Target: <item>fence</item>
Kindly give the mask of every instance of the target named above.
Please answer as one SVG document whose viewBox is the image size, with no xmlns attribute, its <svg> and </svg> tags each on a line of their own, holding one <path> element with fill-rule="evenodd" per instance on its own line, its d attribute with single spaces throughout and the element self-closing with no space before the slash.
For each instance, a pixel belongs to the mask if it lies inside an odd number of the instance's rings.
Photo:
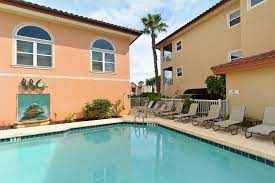
<svg viewBox="0 0 275 183">
<path fill-rule="evenodd" d="M 194 100 L 194 104 L 195 103 L 199 104 L 198 111 L 198 113 L 203 114 L 208 114 L 211 105 L 216 105 L 221 104 L 221 111 L 220 113 L 223 118 L 227 116 L 229 114 L 228 109 L 229 108 L 228 104 L 228 100 Z"/>
<path fill-rule="evenodd" d="M 194 99 L 193 102 L 198 104 L 198 114 L 200 114 L 204 115 L 208 114 L 211 105 L 216 105 L 221 104 L 221 110 L 220 114 L 224 119 L 229 113 L 229 109 L 228 100 L 204 100 Z M 173 101 L 174 105 L 177 102 L 182 101 L 183 103 L 184 99 L 167 99 L 163 98 L 160 100 L 164 101 L 162 102 Z"/>
<path fill-rule="evenodd" d="M 141 98 L 131 98 L 131 107 L 142 106 L 144 106 L 146 102 L 149 102 L 149 98 L 145 97 Z"/>
<path fill-rule="evenodd" d="M 224 117 L 228 116 L 229 112 L 229 107 L 228 100 L 202 100 L 194 99 L 193 102 L 198 104 L 198 114 L 204 115 L 208 114 L 211 105 L 216 105 L 221 104 L 221 111 L 220 115 L 224 118 Z M 149 102 L 149 98 L 131 98 L 131 105 L 132 107 L 141 106 L 145 105 L 146 102 Z M 164 102 L 173 101 L 174 104 L 181 101 L 182 102 L 185 100 L 183 99 L 171 99 L 161 98 L 161 101 Z"/>
</svg>

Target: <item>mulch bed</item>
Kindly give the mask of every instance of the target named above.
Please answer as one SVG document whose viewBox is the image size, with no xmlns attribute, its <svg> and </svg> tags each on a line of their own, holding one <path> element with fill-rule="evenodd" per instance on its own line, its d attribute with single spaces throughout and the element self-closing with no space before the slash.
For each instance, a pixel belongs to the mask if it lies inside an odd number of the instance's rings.
<svg viewBox="0 0 275 183">
<path fill-rule="evenodd" d="M 11 126 L 0 126 L 0 130 L 6 130 L 13 129 L 13 127 Z"/>
</svg>

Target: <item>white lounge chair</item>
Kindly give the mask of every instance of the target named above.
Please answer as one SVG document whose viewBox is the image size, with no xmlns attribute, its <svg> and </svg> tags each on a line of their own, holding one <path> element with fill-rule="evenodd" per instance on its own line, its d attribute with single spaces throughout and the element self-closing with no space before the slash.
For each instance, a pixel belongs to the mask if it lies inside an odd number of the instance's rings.
<svg viewBox="0 0 275 183">
<path fill-rule="evenodd" d="M 162 116 L 167 117 L 171 116 L 172 115 L 180 114 L 182 111 L 184 103 L 182 102 L 178 102 L 176 106 L 176 107 L 175 111 L 165 112 L 162 114 Z"/>
<path fill-rule="evenodd" d="M 153 114 L 156 114 L 160 112 L 165 110 L 167 106 L 167 104 L 160 104 L 160 107 L 159 108 L 152 111 Z"/>
<path fill-rule="evenodd" d="M 207 128 L 209 128 L 212 126 L 208 127 L 207 124 L 208 124 L 214 120 L 219 118 L 220 117 L 221 105 L 211 105 L 210 108 L 208 115 L 205 117 L 201 117 L 193 119 L 192 123 L 195 127 L 196 126 L 201 124 Z"/>
<path fill-rule="evenodd" d="M 160 116 L 163 114 L 163 113 L 172 111 L 173 106 L 173 102 L 169 102 L 166 104 L 162 104 L 166 106 L 164 108 L 160 108 L 160 110 L 154 112 L 155 115 Z"/>
<path fill-rule="evenodd" d="M 151 108 L 147 110 L 149 113 L 153 113 L 154 111 L 158 110 L 159 107 L 161 107 L 161 101 L 157 101 L 154 105 L 153 108 Z"/>
<path fill-rule="evenodd" d="M 177 121 L 185 121 L 185 120 L 193 117 L 196 116 L 198 107 L 198 104 L 194 103 L 192 103 L 189 109 L 189 112 L 186 114 L 182 114 L 168 117 L 170 118 L 168 119 L 175 119 Z"/>
<path fill-rule="evenodd" d="M 238 124 L 242 123 L 244 119 L 245 112 L 246 106 L 232 106 L 232 107 L 230 115 L 229 120 L 222 121 L 218 122 L 215 122 L 213 125 L 213 130 L 216 131 L 220 130 L 221 129 L 230 129 L 232 135 L 236 135 L 238 132 Z"/>
<path fill-rule="evenodd" d="M 246 138 L 250 138 L 254 134 L 266 136 L 272 136 L 272 138 L 275 145 L 275 134 L 274 135 L 271 133 L 275 133 L 275 111 L 275 107 L 267 107 L 265 110 L 264 114 L 263 123 L 260 125 L 255 126 L 247 129 L 246 133 L 245 134 Z"/>
<path fill-rule="evenodd" d="M 146 102 L 144 106 L 141 106 L 137 107 L 138 111 L 140 112 L 144 112 L 149 109 L 152 108 L 152 107 L 154 103 L 154 101 L 149 101 L 151 102 Z"/>
</svg>

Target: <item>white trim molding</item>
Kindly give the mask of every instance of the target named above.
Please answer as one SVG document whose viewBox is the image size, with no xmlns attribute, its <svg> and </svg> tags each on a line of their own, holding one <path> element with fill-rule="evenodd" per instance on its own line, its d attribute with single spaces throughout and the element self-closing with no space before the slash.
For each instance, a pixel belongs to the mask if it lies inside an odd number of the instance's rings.
<svg viewBox="0 0 275 183">
<path fill-rule="evenodd" d="M 90 72 L 100 74 L 100 73 L 107 74 L 116 74 L 117 72 L 117 65 L 116 60 L 117 62 L 116 53 L 116 48 L 112 41 L 108 40 L 107 38 L 97 37 L 91 42 L 90 47 L 90 61 L 89 59 L 90 65 Z M 106 41 L 111 44 L 114 50 L 113 51 L 109 50 L 106 50 L 97 48 L 93 48 L 93 44 L 98 40 L 102 40 Z M 93 70 L 93 62 L 102 62 L 103 69 L 104 70 L 100 71 Z M 98 52 L 102 54 L 102 61 L 99 61 L 93 60 L 93 51 Z M 105 62 L 106 63 L 114 64 L 114 71 L 112 72 L 106 72 L 105 66 Z M 110 54 L 114 55 L 114 62 L 106 62 L 105 57 L 106 54 Z"/>
<path fill-rule="evenodd" d="M 251 4 L 251 0 L 247 0 L 247 10 L 251 10 L 264 4 L 267 0 L 263 0 L 260 2 L 252 6 Z"/>
<path fill-rule="evenodd" d="M 230 29 L 237 26 L 241 24 L 241 11 L 240 13 L 240 17 L 238 17 L 232 20 L 231 21 L 230 16 L 238 11 L 240 11 L 240 8 L 236 9 L 232 11 L 227 14 L 227 28 Z M 239 18 L 240 18 L 240 22 L 232 26 L 231 27 L 230 22 L 238 18 Z"/>
<path fill-rule="evenodd" d="M 177 52 L 179 52 L 183 50 L 182 40 L 177 40 L 175 44 L 176 53 Z M 180 46 L 178 46 L 178 43 L 180 43 Z M 180 47 L 179 51 L 178 48 L 178 47 Z"/>
<path fill-rule="evenodd" d="M 229 51 L 228 54 L 228 62 L 232 62 L 233 61 L 238 59 L 232 59 L 234 60 L 232 60 L 231 57 L 233 53 L 240 52 L 242 53 L 242 56 L 239 58 L 237 58 L 239 59 L 243 58 L 243 53 L 241 49 L 236 49 L 238 50 Z"/>
<path fill-rule="evenodd" d="M 183 72 L 183 67 L 179 66 L 181 67 L 177 67 L 176 70 L 176 78 L 184 77 L 183 76 L 184 73 Z M 181 73 L 181 76 L 178 76 L 179 73 Z M 178 72 L 178 69 L 180 69 L 182 70 Z"/>
<path fill-rule="evenodd" d="M 56 75 L 38 74 L 32 74 L 10 73 L 0 72 L 0 77 L 19 77 L 34 78 L 38 78 L 55 79 L 60 79 L 77 80 L 87 80 L 104 81 L 109 81 L 126 82 L 130 82 L 130 79 L 128 78 L 106 78 L 92 77 L 86 76 L 88 77 L 82 76 L 78 76 L 60 75 Z"/>
<path fill-rule="evenodd" d="M 25 68 L 42 69 L 54 69 L 55 67 L 55 54 L 54 37 L 52 33 L 46 28 L 38 24 L 29 22 L 31 23 L 26 22 L 16 26 L 13 31 L 13 52 L 12 67 L 21 67 Z M 29 54 L 34 55 L 33 56 L 33 65 L 25 65 L 17 64 L 17 54 L 21 52 L 19 52 L 17 50 L 17 41 L 22 41 L 32 43 L 33 47 L 33 52 Z M 49 34 L 51 40 L 46 40 L 28 37 L 21 36 L 17 35 L 18 31 L 27 26 L 33 26 L 41 28 Z M 51 55 L 47 55 L 39 54 L 37 52 L 37 45 L 40 44 L 51 45 Z M 42 56 L 51 57 L 51 65 L 50 67 L 44 66 L 38 66 L 37 63 L 37 56 L 40 56 L 38 55 Z M 27 54 L 29 53 L 26 53 L 22 52 L 23 54 Z"/>
</svg>

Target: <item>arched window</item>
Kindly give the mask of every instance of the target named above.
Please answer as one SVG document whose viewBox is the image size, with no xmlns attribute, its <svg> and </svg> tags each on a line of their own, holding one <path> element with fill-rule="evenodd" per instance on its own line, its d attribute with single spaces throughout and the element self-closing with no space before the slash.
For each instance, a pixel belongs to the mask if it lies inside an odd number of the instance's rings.
<svg viewBox="0 0 275 183">
<path fill-rule="evenodd" d="M 53 53 L 52 38 L 48 32 L 40 27 L 32 25 L 29 25 L 21 27 L 16 31 L 15 35 L 16 47 L 16 53 L 15 64 L 17 65 L 35 67 L 52 67 L 53 63 Z"/>
<path fill-rule="evenodd" d="M 115 73 L 115 51 L 113 45 L 109 42 L 103 39 L 97 39 L 92 45 L 91 52 L 92 71 L 97 72 Z"/>
</svg>

